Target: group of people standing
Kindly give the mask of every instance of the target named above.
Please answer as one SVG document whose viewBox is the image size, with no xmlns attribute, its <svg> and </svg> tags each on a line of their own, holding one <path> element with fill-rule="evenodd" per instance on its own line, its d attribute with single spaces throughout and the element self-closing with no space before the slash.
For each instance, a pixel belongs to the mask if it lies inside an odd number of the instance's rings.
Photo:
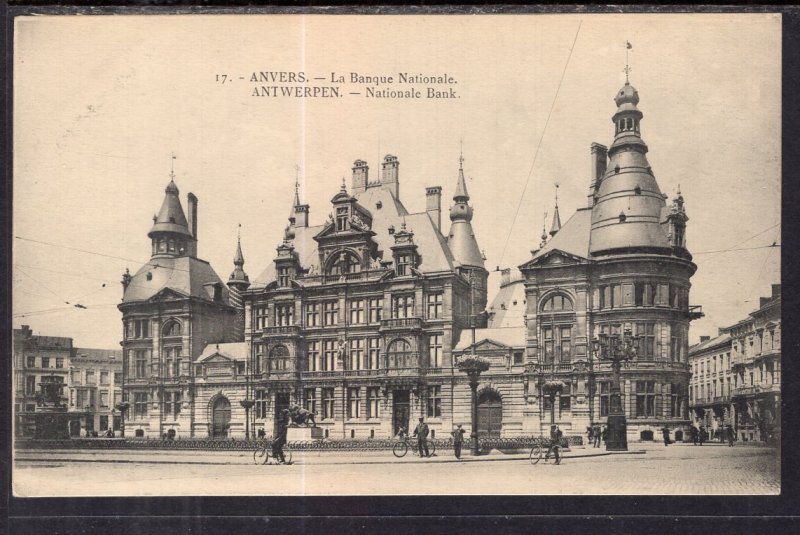
<svg viewBox="0 0 800 535">
<path fill-rule="evenodd" d="M 591 426 L 587 428 L 587 432 L 589 445 L 598 448 L 601 446 L 601 439 L 604 444 L 607 438 L 607 430 L 605 426 L 596 425 L 598 426 Z"/>
</svg>

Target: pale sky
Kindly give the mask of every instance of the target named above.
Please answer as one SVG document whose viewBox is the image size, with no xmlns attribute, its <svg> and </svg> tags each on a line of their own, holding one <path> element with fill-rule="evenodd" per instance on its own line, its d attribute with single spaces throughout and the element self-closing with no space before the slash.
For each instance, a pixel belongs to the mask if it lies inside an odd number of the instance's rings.
<svg viewBox="0 0 800 535">
<path fill-rule="evenodd" d="M 353 160 L 367 160 L 372 180 L 378 178 L 381 158 L 389 152 L 400 159 L 400 198 L 412 213 L 425 210 L 425 186 L 443 186 L 443 228 L 449 229 L 447 213 L 456 183 L 461 139 L 477 238 L 491 268 L 520 266 L 538 244 L 544 212 L 552 219 L 554 182 L 558 182 L 562 222 L 587 201 L 591 142 L 609 145 L 613 138 L 614 95 L 624 82 L 625 40 L 630 41 L 631 84 L 638 88 L 649 160 L 662 191 L 673 197 L 679 183 L 689 215 L 686 240 L 698 266 L 689 300 L 702 306 L 707 317 L 692 323 L 690 342 L 744 318 L 780 279 L 780 248 L 756 248 L 780 241 L 781 19 L 776 14 L 581 15 L 417 16 L 41 16 L 16 18 L 14 98 L 14 235 L 13 252 L 13 325 L 29 324 L 38 334 L 74 337 L 76 346 L 117 348 L 121 337 L 120 278 L 127 266 L 133 273 L 149 259 L 150 243 L 146 235 L 161 204 L 175 152 L 175 174 L 184 207 L 190 190 L 199 197 L 199 252 L 226 281 L 231 271 L 239 222 L 247 272 L 253 279 L 273 260 L 291 204 L 296 165 L 300 167 L 301 197 L 311 205 L 311 225 L 323 222 L 344 175 L 349 188 Z M 252 71 L 302 71 L 311 77 L 330 77 L 331 72 L 397 76 L 398 71 L 455 77 L 458 100 L 373 100 L 345 93 L 364 89 L 345 84 L 340 99 L 253 98 Z M 227 74 L 234 82 L 215 83 L 217 74 Z"/>
</svg>

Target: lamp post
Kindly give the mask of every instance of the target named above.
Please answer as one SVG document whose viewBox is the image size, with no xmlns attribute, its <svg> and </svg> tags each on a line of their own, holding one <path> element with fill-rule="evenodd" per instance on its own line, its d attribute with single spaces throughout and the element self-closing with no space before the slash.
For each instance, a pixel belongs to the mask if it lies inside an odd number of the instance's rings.
<svg viewBox="0 0 800 535">
<path fill-rule="evenodd" d="M 125 413 L 129 406 L 129 402 L 123 401 L 116 404 L 116 409 L 120 411 L 121 418 L 120 433 L 120 437 L 125 437 Z M 112 428 L 113 426 L 113 420 L 112 422 Z"/>
<path fill-rule="evenodd" d="M 607 430 L 606 449 L 610 451 L 627 451 L 627 435 L 625 414 L 621 402 L 621 364 L 630 360 L 636 356 L 640 337 L 632 335 L 631 328 L 625 328 L 623 335 L 601 333 L 599 337 L 592 340 L 593 349 L 597 354 L 599 359 L 610 362 L 612 370 L 612 383 L 609 413 L 607 423 Z"/>
<path fill-rule="evenodd" d="M 555 423 L 555 402 L 558 395 L 563 389 L 565 385 L 562 381 L 556 380 L 552 378 L 542 385 L 542 392 L 550 401 L 550 422 L 551 430 Z"/>
<path fill-rule="evenodd" d="M 245 399 L 240 401 L 240 405 L 245 409 L 246 417 L 245 426 L 246 440 L 250 441 L 250 418 L 249 416 L 250 410 L 255 404 L 254 400 L 250 399 L 250 386 L 249 375 L 251 370 L 246 360 L 245 365 L 245 376 L 246 384 Z"/>
</svg>

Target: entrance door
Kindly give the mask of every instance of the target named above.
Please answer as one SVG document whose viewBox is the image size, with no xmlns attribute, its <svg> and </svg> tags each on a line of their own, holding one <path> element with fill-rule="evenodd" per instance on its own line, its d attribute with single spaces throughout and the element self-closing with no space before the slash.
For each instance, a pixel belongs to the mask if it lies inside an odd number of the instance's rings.
<svg viewBox="0 0 800 535">
<path fill-rule="evenodd" d="M 393 434 L 397 435 L 403 428 L 408 434 L 409 430 L 410 404 L 410 395 L 408 390 L 395 390 L 393 394 Z"/>
<path fill-rule="evenodd" d="M 213 407 L 212 422 L 212 437 L 226 437 L 228 434 L 229 425 L 231 417 L 231 408 L 229 400 L 225 397 L 220 397 L 215 402 Z"/>
<path fill-rule="evenodd" d="M 478 407 L 478 431 L 481 437 L 499 437 L 502 429 L 502 403 L 498 394 L 494 392 L 488 392 L 480 397 Z"/>
<path fill-rule="evenodd" d="M 70 436 L 75 437 L 79 437 L 81 429 L 81 424 L 79 420 L 69 420 L 69 430 Z"/>
<path fill-rule="evenodd" d="M 277 436 L 278 432 L 278 423 L 280 419 L 280 416 L 284 409 L 289 409 L 290 403 L 290 398 L 289 393 L 277 393 L 276 396 L 275 407 L 273 436 Z"/>
</svg>

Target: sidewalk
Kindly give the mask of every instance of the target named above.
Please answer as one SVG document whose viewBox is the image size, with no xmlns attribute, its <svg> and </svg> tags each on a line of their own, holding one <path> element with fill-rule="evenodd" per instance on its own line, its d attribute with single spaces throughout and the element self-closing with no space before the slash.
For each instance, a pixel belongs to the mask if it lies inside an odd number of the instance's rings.
<svg viewBox="0 0 800 535">
<path fill-rule="evenodd" d="M 209 465 L 254 465 L 252 452 L 238 451 L 162 451 L 120 450 L 115 451 L 79 450 L 22 450 L 15 453 L 15 463 L 70 463 L 75 462 L 129 464 L 186 464 Z M 473 457 L 465 450 L 461 460 L 456 459 L 450 450 L 429 458 L 421 458 L 409 452 L 405 457 L 397 458 L 388 451 L 293 451 L 293 464 L 395 464 L 399 462 L 406 463 L 454 463 L 528 460 L 529 453 L 505 454 L 493 449 L 489 454 Z M 629 455 L 646 454 L 646 449 L 631 446 L 628 452 L 609 452 L 599 448 L 589 448 L 577 447 L 563 454 L 563 458 L 566 462 L 571 459 L 619 455 Z"/>
</svg>

